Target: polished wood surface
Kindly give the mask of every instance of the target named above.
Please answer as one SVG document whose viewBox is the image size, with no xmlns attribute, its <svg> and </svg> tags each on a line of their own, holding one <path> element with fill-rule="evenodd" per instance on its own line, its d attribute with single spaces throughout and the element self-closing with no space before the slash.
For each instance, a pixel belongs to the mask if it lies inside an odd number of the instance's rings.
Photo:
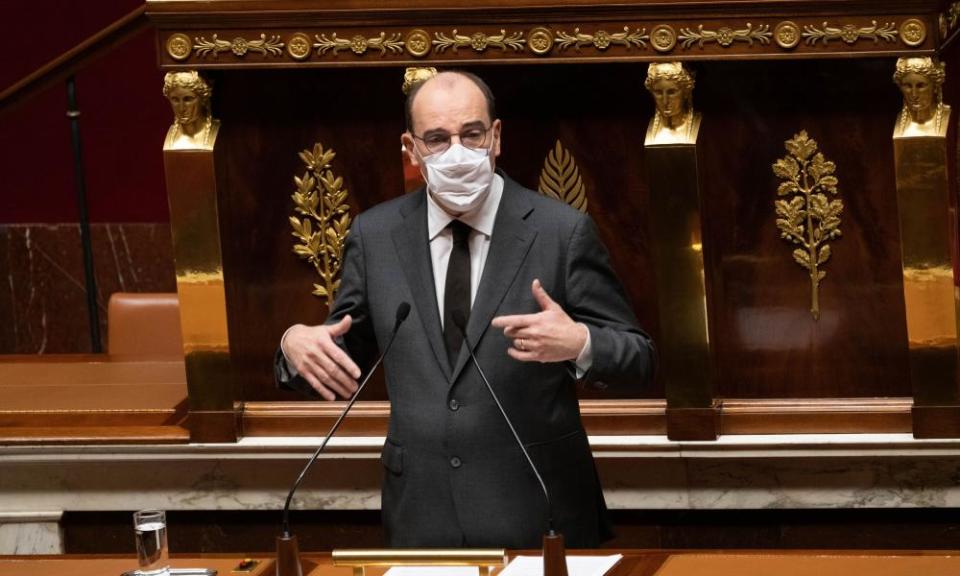
<svg viewBox="0 0 960 576">
<path fill-rule="evenodd" d="M 121 362 L 106 355 L 68 355 L 28 356 L 4 356 L 0 363 L 0 444 L 83 443 L 185 443 L 189 436 L 183 426 L 187 413 L 187 388 L 183 359 L 140 359 L 125 357 Z"/>
<path fill-rule="evenodd" d="M 718 575 L 759 576 L 773 573 L 785 576 L 797 576 L 815 573 L 824 576 L 888 576 L 923 573 L 927 576 L 953 576 L 960 568 L 960 555 L 952 551 L 925 552 L 915 551 L 800 551 L 726 552 L 614 550 L 568 551 L 571 555 L 606 555 L 619 553 L 624 556 L 607 574 L 611 576 L 697 576 L 707 573 Z M 0 556 L 0 576 L 17 576 L 28 573 L 34 576 L 100 576 L 104 574 L 116 574 L 136 568 L 134 558 L 83 556 Z M 201 556 L 171 559 L 173 567 L 207 567 L 216 569 L 222 575 L 238 573 L 230 571 L 244 558 L 240 556 Z M 348 576 L 353 573 L 350 567 L 333 567 L 329 554 L 319 555 L 307 553 L 301 559 L 305 576 Z M 252 571 L 242 573 L 254 576 L 272 574 L 275 566 L 273 557 L 257 556 L 251 557 L 260 562 Z M 388 569 L 372 567 L 366 572 L 372 576 L 381 574 Z M 520 555 L 537 555 L 539 551 L 511 552 L 510 557 Z"/>
</svg>

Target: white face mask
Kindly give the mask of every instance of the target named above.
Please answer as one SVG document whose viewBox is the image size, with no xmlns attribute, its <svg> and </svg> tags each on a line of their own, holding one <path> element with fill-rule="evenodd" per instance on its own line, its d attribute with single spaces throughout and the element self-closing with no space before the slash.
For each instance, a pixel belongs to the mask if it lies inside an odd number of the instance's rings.
<svg viewBox="0 0 960 576">
<path fill-rule="evenodd" d="M 420 158 L 426 169 L 425 177 L 428 189 L 434 199 L 442 208 L 452 213 L 463 213 L 471 211 L 480 205 L 488 195 L 494 172 L 489 157 L 489 148 L 469 149 L 455 142 L 446 151 Z"/>
</svg>

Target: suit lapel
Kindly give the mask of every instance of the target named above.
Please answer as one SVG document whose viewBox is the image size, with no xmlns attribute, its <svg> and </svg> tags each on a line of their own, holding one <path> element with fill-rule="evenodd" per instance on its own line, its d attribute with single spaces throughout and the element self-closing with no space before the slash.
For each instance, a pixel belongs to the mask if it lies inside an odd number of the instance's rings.
<svg viewBox="0 0 960 576">
<path fill-rule="evenodd" d="M 422 190 L 414 195 L 414 199 L 400 208 L 404 219 L 400 226 L 393 230 L 393 239 L 398 256 L 403 265 L 403 269 L 428 341 L 445 376 L 450 380 L 450 369 L 442 333 L 441 323 L 436 298 L 432 267 L 432 260 L 428 240 L 425 192 Z"/>
<path fill-rule="evenodd" d="M 504 176 L 504 190 L 495 220 L 491 241 L 477 293 L 470 315 L 467 328 L 467 335 L 470 343 L 475 349 L 490 323 L 526 257 L 537 232 L 531 229 L 524 220 L 532 208 L 518 184 Z M 463 346 L 450 378 L 451 383 L 455 382 L 470 356 Z"/>
</svg>

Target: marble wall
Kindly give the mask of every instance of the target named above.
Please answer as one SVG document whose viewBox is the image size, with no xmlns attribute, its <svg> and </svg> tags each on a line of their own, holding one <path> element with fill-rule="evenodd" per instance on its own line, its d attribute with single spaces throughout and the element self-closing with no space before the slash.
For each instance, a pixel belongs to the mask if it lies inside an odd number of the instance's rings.
<svg viewBox="0 0 960 576">
<path fill-rule="evenodd" d="M 0 225 L 0 319 L 0 354 L 86 353 L 91 352 L 81 243 L 78 223 L 58 224 L 20 224 Z M 111 294 L 118 291 L 141 292 L 171 292 L 176 290 L 170 231 L 168 223 L 138 223 L 130 224 L 103 223 L 91 225 L 99 319 L 104 350 L 106 346 L 106 308 Z"/>
</svg>

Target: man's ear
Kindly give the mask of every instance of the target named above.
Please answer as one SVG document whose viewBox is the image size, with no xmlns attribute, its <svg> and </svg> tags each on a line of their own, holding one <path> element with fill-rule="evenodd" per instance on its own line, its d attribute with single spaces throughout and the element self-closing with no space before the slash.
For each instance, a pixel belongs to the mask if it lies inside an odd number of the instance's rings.
<svg viewBox="0 0 960 576">
<path fill-rule="evenodd" d="M 501 126 L 501 121 L 498 119 L 493 122 L 491 128 L 491 132 L 492 130 L 494 140 L 491 149 L 491 153 L 494 158 L 499 157 L 501 148 L 500 144 Z"/>
<path fill-rule="evenodd" d="M 418 156 L 415 151 L 416 142 L 415 141 L 409 132 L 404 132 L 401 136 L 401 142 L 404 150 L 408 157 L 410 164 L 415 167 L 420 167 L 420 161 Z"/>
</svg>

